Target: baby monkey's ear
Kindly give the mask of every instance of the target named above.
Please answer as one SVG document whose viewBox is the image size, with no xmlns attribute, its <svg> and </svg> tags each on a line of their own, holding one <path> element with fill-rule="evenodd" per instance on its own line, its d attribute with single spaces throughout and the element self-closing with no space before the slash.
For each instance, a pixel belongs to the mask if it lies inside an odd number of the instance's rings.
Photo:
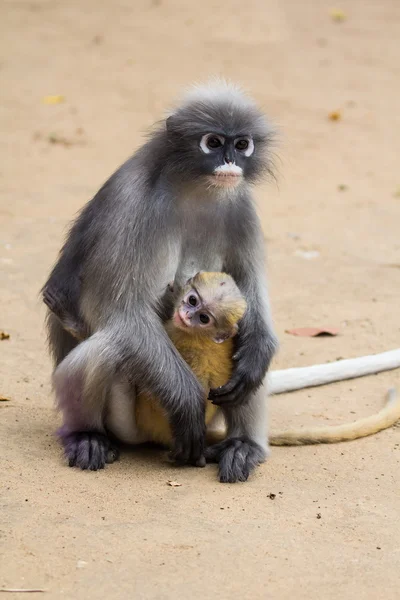
<svg viewBox="0 0 400 600">
<path fill-rule="evenodd" d="M 216 343 L 222 343 L 228 339 L 229 339 L 235 336 L 238 332 L 238 325 L 234 324 L 231 329 L 230 331 L 225 331 L 217 332 L 215 336 L 213 337 L 213 341 Z"/>
<path fill-rule="evenodd" d="M 197 276 L 204 272 L 205 271 L 199 271 L 187 280 L 186 285 L 192 285 Z"/>
</svg>

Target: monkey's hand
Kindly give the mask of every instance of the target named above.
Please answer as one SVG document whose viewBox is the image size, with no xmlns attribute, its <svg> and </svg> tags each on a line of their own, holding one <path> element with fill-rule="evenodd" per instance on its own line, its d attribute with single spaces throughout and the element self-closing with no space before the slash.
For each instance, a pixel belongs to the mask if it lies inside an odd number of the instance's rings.
<svg viewBox="0 0 400 600">
<path fill-rule="evenodd" d="M 209 397 L 213 404 L 223 407 L 231 405 L 238 405 L 245 402 L 262 384 L 271 361 L 277 346 L 277 341 L 273 334 L 266 329 L 268 328 L 254 330 L 254 327 L 251 331 L 241 330 L 236 339 L 236 346 L 233 358 L 234 366 L 232 376 L 228 383 L 221 387 L 210 390 Z"/>
<path fill-rule="evenodd" d="M 192 423 L 185 425 L 182 418 L 177 424 L 171 424 L 174 431 L 174 447 L 170 454 L 171 458 L 175 460 L 178 464 L 191 464 L 198 467 L 206 467 L 205 450 L 205 437 L 206 431 L 205 416 L 202 412 Z"/>
</svg>

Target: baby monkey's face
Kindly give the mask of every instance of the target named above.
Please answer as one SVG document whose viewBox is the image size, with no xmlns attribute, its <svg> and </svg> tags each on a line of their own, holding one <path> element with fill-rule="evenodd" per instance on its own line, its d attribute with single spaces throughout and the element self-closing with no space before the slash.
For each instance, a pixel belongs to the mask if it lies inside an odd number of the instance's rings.
<svg viewBox="0 0 400 600">
<path fill-rule="evenodd" d="M 231 278 L 227 275 L 222 273 L 213 273 L 199 272 L 187 282 L 186 286 L 178 296 L 172 321 L 176 327 L 185 333 L 210 338 L 216 343 L 220 343 L 236 335 L 238 331 L 238 323 L 244 312 L 246 304 L 238 289 Z"/>
<path fill-rule="evenodd" d="M 184 292 L 175 310 L 173 318 L 174 323 L 179 329 L 193 333 L 198 333 L 210 336 L 216 331 L 216 319 L 209 309 L 207 305 L 200 296 L 196 289 L 192 288 Z"/>
</svg>

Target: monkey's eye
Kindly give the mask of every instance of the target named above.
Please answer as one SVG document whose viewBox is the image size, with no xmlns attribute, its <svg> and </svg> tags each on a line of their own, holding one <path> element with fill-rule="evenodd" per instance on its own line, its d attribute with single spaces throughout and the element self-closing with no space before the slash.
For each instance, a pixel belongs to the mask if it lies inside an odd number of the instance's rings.
<svg viewBox="0 0 400 600">
<path fill-rule="evenodd" d="M 254 151 L 254 142 L 252 138 L 251 137 L 248 137 L 244 138 L 239 138 L 235 140 L 235 149 L 243 153 L 244 156 L 248 157 L 252 155 Z"/>
<path fill-rule="evenodd" d="M 190 305 L 195 307 L 197 304 L 197 300 L 196 296 L 192 295 L 190 295 L 188 299 L 188 302 Z"/>
<path fill-rule="evenodd" d="M 207 140 L 207 144 L 208 148 L 212 149 L 216 149 L 222 146 L 222 142 L 221 141 L 218 137 L 214 136 L 213 137 L 209 137 Z"/>
<path fill-rule="evenodd" d="M 225 141 L 223 137 L 215 134 L 207 134 L 202 137 L 200 143 L 200 147 L 202 151 L 206 154 L 208 154 L 213 151 L 217 150 L 223 146 Z"/>
<path fill-rule="evenodd" d="M 248 140 L 244 139 L 238 139 L 235 144 L 235 148 L 239 150 L 244 150 L 248 149 L 249 145 L 249 144 Z"/>
<path fill-rule="evenodd" d="M 204 324 L 208 324 L 210 322 L 210 318 L 207 314 L 201 313 L 199 316 L 199 318 L 200 322 Z"/>
</svg>

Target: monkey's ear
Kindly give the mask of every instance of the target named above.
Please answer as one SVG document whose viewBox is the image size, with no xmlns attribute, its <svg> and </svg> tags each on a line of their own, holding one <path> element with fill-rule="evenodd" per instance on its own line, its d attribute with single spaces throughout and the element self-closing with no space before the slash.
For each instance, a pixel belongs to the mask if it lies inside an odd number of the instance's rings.
<svg viewBox="0 0 400 600">
<path fill-rule="evenodd" d="M 191 285 L 196 277 L 204 271 L 199 271 L 187 280 L 186 285 Z"/>
</svg>

